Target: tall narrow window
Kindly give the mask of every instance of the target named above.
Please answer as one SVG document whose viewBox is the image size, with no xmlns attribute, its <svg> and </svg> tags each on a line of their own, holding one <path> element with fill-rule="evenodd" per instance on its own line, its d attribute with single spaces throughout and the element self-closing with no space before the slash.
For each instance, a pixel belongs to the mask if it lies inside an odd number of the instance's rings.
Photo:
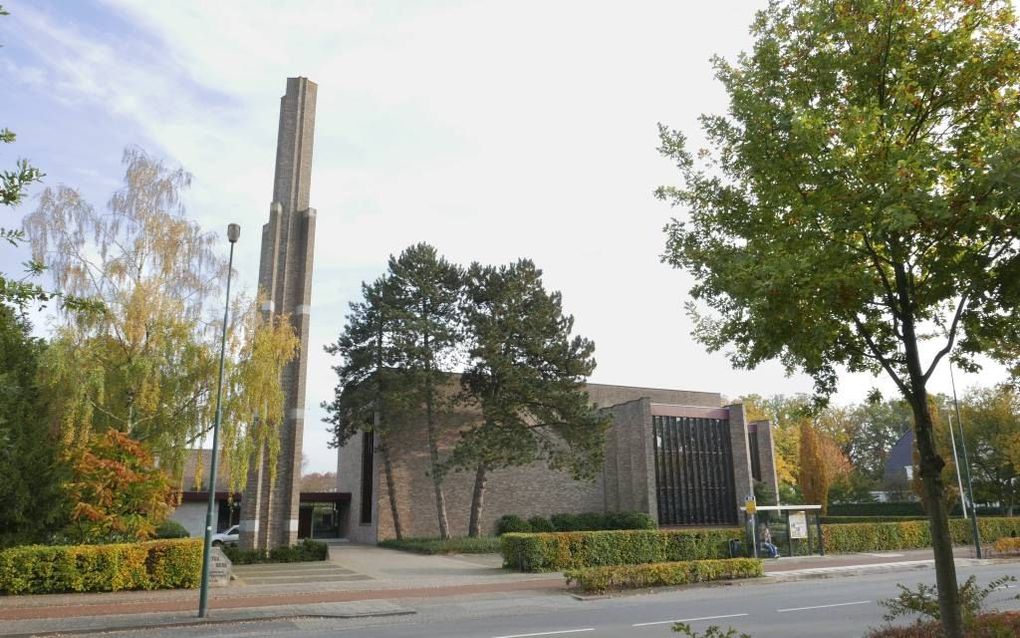
<svg viewBox="0 0 1020 638">
<path fill-rule="evenodd" d="M 372 523 L 373 497 L 374 459 L 374 436 L 372 432 L 364 432 L 363 437 L 361 484 L 360 522 L 363 524 L 368 524 Z"/>
<path fill-rule="evenodd" d="M 760 460 L 760 452 L 757 428 L 755 424 L 750 424 L 748 434 L 751 462 L 751 471 L 753 479 L 757 481 L 762 481 L 761 465 Z"/>
<path fill-rule="evenodd" d="M 719 419 L 664 416 L 653 416 L 653 437 L 659 523 L 663 525 L 730 525 L 736 523 L 734 470 L 728 421 Z"/>
</svg>

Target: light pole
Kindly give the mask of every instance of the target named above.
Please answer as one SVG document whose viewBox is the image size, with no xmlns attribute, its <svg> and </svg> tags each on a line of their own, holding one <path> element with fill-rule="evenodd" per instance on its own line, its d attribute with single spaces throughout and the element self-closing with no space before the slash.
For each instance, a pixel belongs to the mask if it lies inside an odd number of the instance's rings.
<svg viewBox="0 0 1020 638">
<path fill-rule="evenodd" d="M 958 426 L 961 432 L 961 446 L 964 459 L 964 464 L 966 471 L 966 478 L 971 511 L 971 522 L 976 554 L 977 559 L 982 558 L 982 553 L 977 513 L 974 498 L 971 470 L 968 457 L 968 451 L 966 443 L 962 420 L 960 413 L 955 384 L 955 379 L 953 373 L 952 363 L 949 361 L 949 369 L 953 394 L 954 405 L 957 417 Z"/>
<path fill-rule="evenodd" d="M 951 443 L 954 463 L 958 481 L 958 487 L 960 495 L 962 512 L 964 519 L 968 519 L 966 493 L 964 490 L 960 465 L 955 438 L 952 419 L 952 413 L 948 413 L 948 422 L 951 439 Z"/>
<path fill-rule="evenodd" d="M 240 235 L 240 226 L 232 223 L 228 225 L 227 235 L 230 245 L 226 291 L 226 298 L 221 341 L 221 346 L 216 401 L 216 408 L 213 431 L 213 444 L 211 458 L 209 480 L 209 491 L 207 507 L 199 607 L 198 617 L 203 618 L 207 617 L 211 544 L 212 538 L 212 523 L 215 500 L 218 458 L 218 436 L 221 419 L 221 405 L 226 339 L 228 324 L 230 287 L 234 246 Z"/>
</svg>

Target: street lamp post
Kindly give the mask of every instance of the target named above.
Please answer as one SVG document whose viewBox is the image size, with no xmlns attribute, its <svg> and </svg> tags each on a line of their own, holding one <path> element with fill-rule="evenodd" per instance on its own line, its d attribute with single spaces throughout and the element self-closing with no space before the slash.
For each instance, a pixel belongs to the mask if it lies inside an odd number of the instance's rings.
<svg viewBox="0 0 1020 638">
<path fill-rule="evenodd" d="M 216 489 L 218 458 L 218 436 L 222 412 L 221 405 L 226 339 L 228 324 L 230 288 L 234 247 L 239 237 L 240 231 L 240 226 L 236 224 L 229 224 L 227 234 L 230 245 L 226 291 L 226 298 L 221 341 L 221 346 L 216 401 L 216 408 L 213 432 L 213 442 L 209 478 L 209 489 L 204 540 L 204 546 L 198 618 L 206 618 L 208 610 L 208 596 L 213 517 Z"/>
<path fill-rule="evenodd" d="M 976 506 L 974 499 L 971 468 L 969 463 L 968 452 L 956 391 L 954 374 L 951 361 L 949 367 L 955 411 L 957 416 L 957 423 L 961 433 L 961 445 L 966 473 L 966 479 L 970 502 L 972 534 L 974 539 L 976 556 L 978 559 L 982 559 L 982 552 L 981 543 Z"/>
</svg>

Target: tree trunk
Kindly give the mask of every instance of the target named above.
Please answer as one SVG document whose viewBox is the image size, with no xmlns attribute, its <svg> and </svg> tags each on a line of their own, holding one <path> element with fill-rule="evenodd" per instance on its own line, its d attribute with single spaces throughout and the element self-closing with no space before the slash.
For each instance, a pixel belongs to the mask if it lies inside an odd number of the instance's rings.
<svg viewBox="0 0 1020 638">
<path fill-rule="evenodd" d="M 941 472 L 944 463 L 937 453 L 932 434 L 932 420 L 927 404 L 927 394 L 923 389 L 920 394 L 923 398 L 916 402 L 912 400 L 915 416 L 915 433 L 920 459 L 920 471 L 924 492 L 929 504 L 928 514 L 936 572 L 940 609 L 944 635 L 948 638 L 962 638 L 963 634 L 960 604 L 952 541 L 949 529 L 949 518 Z"/>
<path fill-rule="evenodd" d="M 387 439 L 384 433 L 382 416 L 383 394 L 383 349 L 384 329 L 383 322 L 380 320 L 377 326 L 376 357 L 376 390 L 373 420 L 373 429 L 378 441 L 377 445 L 383 459 L 385 476 L 395 536 L 399 540 L 403 539 L 401 521 L 398 506 L 391 459 Z"/>
<path fill-rule="evenodd" d="M 403 537 L 400 515 L 396 498 L 396 490 L 391 459 L 389 452 L 389 448 L 385 441 L 384 437 L 380 435 L 379 449 L 383 460 L 385 477 L 389 496 L 390 509 L 394 527 L 395 536 L 400 541 Z"/>
<path fill-rule="evenodd" d="M 442 486 L 442 478 L 438 470 L 439 462 L 438 444 L 434 420 L 434 401 L 431 368 L 426 367 L 425 392 L 427 431 L 431 465 L 431 476 L 434 488 L 440 537 L 445 540 L 450 538 L 445 498 Z M 427 333 L 425 339 L 425 348 L 427 352 L 429 347 Z"/>
<path fill-rule="evenodd" d="M 935 566 L 942 628 L 945 638 L 964 638 L 959 594 L 944 486 L 941 473 L 945 463 L 938 453 L 935 445 L 933 421 L 928 402 L 926 380 L 922 371 L 914 322 L 914 306 L 910 295 L 905 267 L 897 265 L 895 269 L 897 290 L 900 302 L 902 324 L 902 339 L 909 378 L 907 397 L 911 405 L 915 421 L 914 434 L 920 461 L 920 472 L 925 496 L 929 504 L 928 514 Z"/>
<path fill-rule="evenodd" d="M 487 479 L 487 472 L 485 464 L 480 464 L 477 468 L 470 512 L 469 527 L 469 537 L 478 537 L 480 534 L 480 519 L 484 504 L 484 495 Z"/>
</svg>

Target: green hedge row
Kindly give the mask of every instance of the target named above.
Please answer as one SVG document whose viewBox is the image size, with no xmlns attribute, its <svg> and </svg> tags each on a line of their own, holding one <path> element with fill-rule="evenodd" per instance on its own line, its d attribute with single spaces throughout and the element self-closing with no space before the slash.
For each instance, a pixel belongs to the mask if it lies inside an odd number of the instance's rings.
<svg viewBox="0 0 1020 638">
<path fill-rule="evenodd" d="M 419 538 L 391 539 L 379 541 L 377 546 L 423 554 L 473 554 L 496 553 L 500 552 L 500 538 L 491 536 L 482 536 L 478 537 L 460 537 L 443 540 L 439 538 Z"/>
<path fill-rule="evenodd" d="M 901 550 L 931 547 L 931 539 L 928 521 L 907 521 L 890 523 L 870 523 L 834 524 L 822 525 L 825 552 L 838 553 Z M 991 543 L 1000 538 L 1020 535 L 1020 516 L 1011 518 L 979 518 L 979 532 L 983 542 Z M 972 544 L 972 521 L 961 519 L 952 519 L 950 523 L 950 533 L 955 544 Z"/>
<path fill-rule="evenodd" d="M 526 520 L 516 515 L 504 515 L 497 521 L 497 534 L 514 533 L 534 533 L 611 530 L 656 529 L 657 525 L 654 519 L 646 513 L 640 512 L 590 512 L 578 514 L 555 514 L 547 519 L 537 515 Z"/>
<path fill-rule="evenodd" d="M 130 544 L 63 546 L 21 546 L 0 551 L 0 592 L 7 594 L 32 594 L 74 592 L 95 592 L 140 589 L 196 588 L 200 583 L 203 546 L 200 539 L 189 540 L 164 540 Z"/>
<path fill-rule="evenodd" d="M 916 501 L 906 502 L 886 502 L 829 504 L 826 515 L 833 516 L 862 516 L 866 517 L 877 516 L 927 516 L 920 502 Z M 978 516 L 999 516 L 1005 513 L 999 508 L 978 506 Z M 951 514 L 959 517 L 963 513 L 958 502 L 952 509 Z"/>
<path fill-rule="evenodd" d="M 304 539 L 297 545 L 273 548 L 267 552 L 260 550 L 244 550 L 232 545 L 224 545 L 221 549 L 233 564 L 286 563 L 296 562 L 323 561 L 328 559 L 328 544 L 310 539 Z"/>
<path fill-rule="evenodd" d="M 738 558 L 734 559 L 684 561 L 636 565 L 619 565 L 583 568 L 564 572 L 568 584 L 576 583 L 583 592 L 600 593 L 613 590 L 685 585 L 692 583 L 760 577 L 764 575 L 763 561 L 758 559 Z"/>
<path fill-rule="evenodd" d="M 732 539 L 742 539 L 743 533 L 740 528 L 726 529 L 678 530 L 637 530 L 570 532 L 531 534 L 506 534 L 501 537 L 501 547 L 505 566 L 527 572 L 553 571 L 605 565 L 617 565 L 728 558 L 728 542 Z"/>
<path fill-rule="evenodd" d="M 822 524 L 839 524 L 862 523 L 876 523 L 897 522 L 927 520 L 927 516 L 822 516 L 821 519 Z"/>
</svg>

